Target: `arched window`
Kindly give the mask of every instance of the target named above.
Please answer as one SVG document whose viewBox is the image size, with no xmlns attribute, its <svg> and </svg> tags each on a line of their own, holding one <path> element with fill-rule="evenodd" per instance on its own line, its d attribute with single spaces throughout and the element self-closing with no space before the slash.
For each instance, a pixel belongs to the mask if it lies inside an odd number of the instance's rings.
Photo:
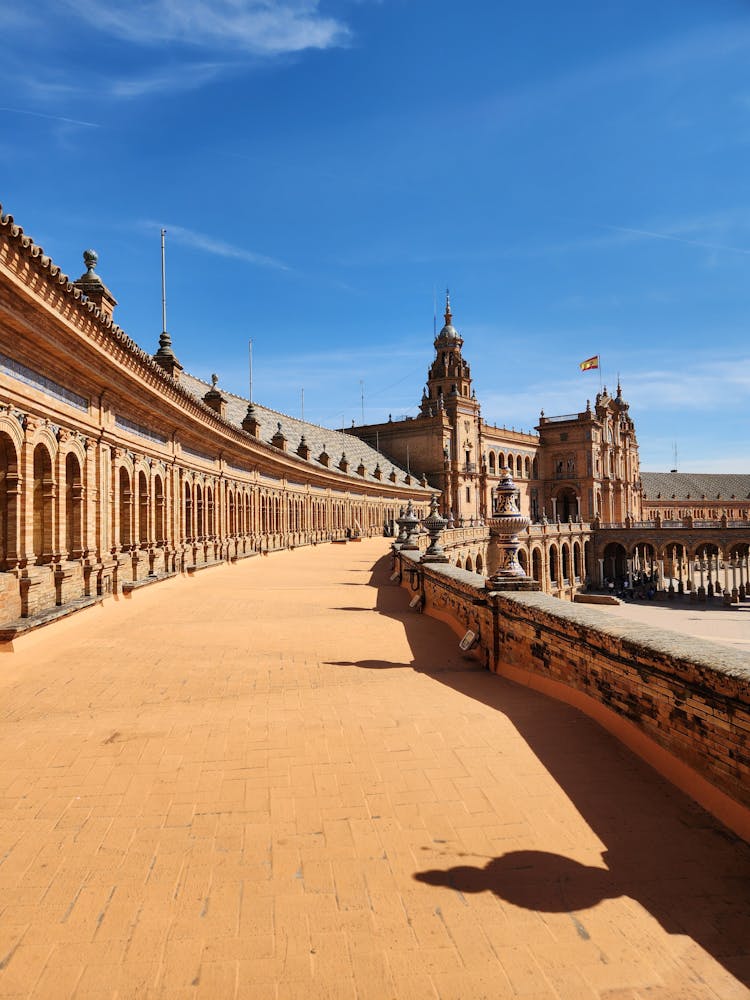
<svg viewBox="0 0 750 1000">
<path fill-rule="evenodd" d="M 539 549 L 534 549 L 532 553 L 532 575 L 534 580 L 541 584 L 542 582 L 542 568 L 541 553 Z"/>
<path fill-rule="evenodd" d="M 123 548 L 132 544 L 132 531 L 131 524 L 133 505 L 133 501 L 129 471 L 122 465 L 119 470 L 119 524 L 120 544 Z"/>
<path fill-rule="evenodd" d="M 549 552 L 550 572 L 550 579 L 553 583 L 557 583 L 558 579 L 558 555 L 556 546 L 552 545 Z"/>
<path fill-rule="evenodd" d="M 147 543 L 149 539 L 148 525 L 149 505 L 149 499 L 147 481 L 145 473 L 141 470 L 138 475 L 138 504 L 139 526 L 139 542 L 142 544 Z"/>
<path fill-rule="evenodd" d="M 195 488 L 195 499 L 196 525 L 195 529 L 196 533 L 196 537 L 201 538 L 204 536 L 204 515 L 203 494 L 201 486 L 198 484 Z"/>
<path fill-rule="evenodd" d="M 524 473 L 526 479 L 531 478 L 531 463 L 530 459 L 527 455 L 524 460 Z"/>
<path fill-rule="evenodd" d="M 154 479 L 155 526 L 155 541 L 158 543 L 163 543 L 165 539 L 165 502 L 163 482 L 160 475 L 156 475 Z"/>
<path fill-rule="evenodd" d="M 34 554 L 37 563 L 49 562 L 52 557 L 53 519 L 53 499 L 54 487 L 51 458 L 46 446 L 40 443 L 36 446 L 33 456 L 34 481 L 33 492 L 33 538 Z"/>
<path fill-rule="evenodd" d="M 82 488 L 80 464 L 76 455 L 72 451 L 66 456 L 65 477 L 65 511 L 66 519 L 65 546 L 68 559 L 75 559 L 80 558 L 82 551 L 81 539 L 82 529 Z"/>
<path fill-rule="evenodd" d="M 495 455 L 493 451 L 489 451 L 489 473 L 493 475 L 495 474 Z"/>
<path fill-rule="evenodd" d="M 0 432 L 0 569 L 6 570 L 16 563 L 17 557 L 16 518 L 18 497 L 18 465 L 16 449 L 12 440 L 7 434 Z"/>
<path fill-rule="evenodd" d="M 516 474 L 517 478 L 522 478 L 522 459 L 520 455 L 516 459 Z"/>
<path fill-rule="evenodd" d="M 184 512 L 184 534 L 186 539 L 192 539 L 194 535 L 193 518 L 193 509 L 192 492 L 190 484 L 185 482 L 184 499 L 185 503 Z"/>
</svg>

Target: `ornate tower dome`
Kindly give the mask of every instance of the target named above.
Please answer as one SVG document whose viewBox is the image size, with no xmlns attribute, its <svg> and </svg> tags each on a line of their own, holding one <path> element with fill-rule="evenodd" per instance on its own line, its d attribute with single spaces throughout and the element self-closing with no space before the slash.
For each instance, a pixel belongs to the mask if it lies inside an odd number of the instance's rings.
<svg viewBox="0 0 750 1000">
<path fill-rule="evenodd" d="M 452 315 L 450 303 L 449 290 L 446 290 L 446 306 L 444 316 L 445 324 L 435 339 L 434 344 L 436 350 L 439 350 L 451 347 L 456 347 L 460 348 L 463 344 L 463 340 L 458 332 L 452 324 Z"/>
</svg>

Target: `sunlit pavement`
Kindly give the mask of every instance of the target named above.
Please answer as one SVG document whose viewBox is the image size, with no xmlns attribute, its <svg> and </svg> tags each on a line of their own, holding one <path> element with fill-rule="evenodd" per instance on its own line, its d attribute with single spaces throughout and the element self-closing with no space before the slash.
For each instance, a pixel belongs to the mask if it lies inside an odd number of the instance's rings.
<svg viewBox="0 0 750 1000">
<path fill-rule="evenodd" d="M 3 715 L 0 742 L 0 997 L 398 998 L 485 998 L 646 1000 L 750 997 L 750 850 L 578 712 L 477 669 L 446 627 L 407 609 L 409 595 L 388 582 L 387 543 L 381 539 L 278 553 L 158 585 L 38 632 L 18 652 L 0 656 Z"/>
</svg>

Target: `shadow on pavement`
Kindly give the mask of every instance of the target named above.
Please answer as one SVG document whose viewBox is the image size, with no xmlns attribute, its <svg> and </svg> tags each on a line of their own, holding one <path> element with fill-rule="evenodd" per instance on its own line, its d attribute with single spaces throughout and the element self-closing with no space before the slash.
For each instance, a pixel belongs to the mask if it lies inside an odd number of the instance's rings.
<svg viewBox="0 0 750 1000">
<path fill-rule="evenodd" d="M 478 668 L 475 661 L 468 663 L 457 647 L 457 639 L 445 625 L 408 609 L 408 594 L 389 581 L 390 561 L 386 556 L 375 565 L 369 584 L 377 589 L 377 610 L 402 622 L 414 657 L 409 665 L 371 659 L 350 664 L 364 669 L 409 668 L 435 676 L 435 680 L 504 714 L 603 843 L 602 868 L 585 866 L 561 855 L 539 851 L 512 851 L 493 859 L 482 867 L 463 866 L 415 873 L 415 880 L 465 893 L 489 891 L 514 904 L 536 911 L 565 912 L 588 908 L 607 898 L 627 896 L 637 901 L 656 918 L 668 933 L 688 935 L 743 984 L 750 985 L 750 847 L 660 776 L 585 715 L 566 705 Z"/>
</svg>

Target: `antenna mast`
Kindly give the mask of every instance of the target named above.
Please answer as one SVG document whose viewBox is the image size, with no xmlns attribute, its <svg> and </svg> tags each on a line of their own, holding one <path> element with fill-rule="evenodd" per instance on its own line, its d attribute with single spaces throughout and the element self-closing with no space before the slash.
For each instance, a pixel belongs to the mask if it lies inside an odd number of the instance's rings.
<svg viewBox="0 0 750 1000">
<path fill-rule="evenodd" d="M 167 333 L 166 307 L 166 283 L 165 260 L 165 241 L 166 229 L 161 227 L 161 271 L 162 293 L 162 332 Z"/>
<path fill-rule="evenodd" d="M 249 338 L 248 345 L 249 380 L 249 402 L 252 402 L 253 396 L 253 359 L 252 354 L 253 340 Z"/>
</svg>

